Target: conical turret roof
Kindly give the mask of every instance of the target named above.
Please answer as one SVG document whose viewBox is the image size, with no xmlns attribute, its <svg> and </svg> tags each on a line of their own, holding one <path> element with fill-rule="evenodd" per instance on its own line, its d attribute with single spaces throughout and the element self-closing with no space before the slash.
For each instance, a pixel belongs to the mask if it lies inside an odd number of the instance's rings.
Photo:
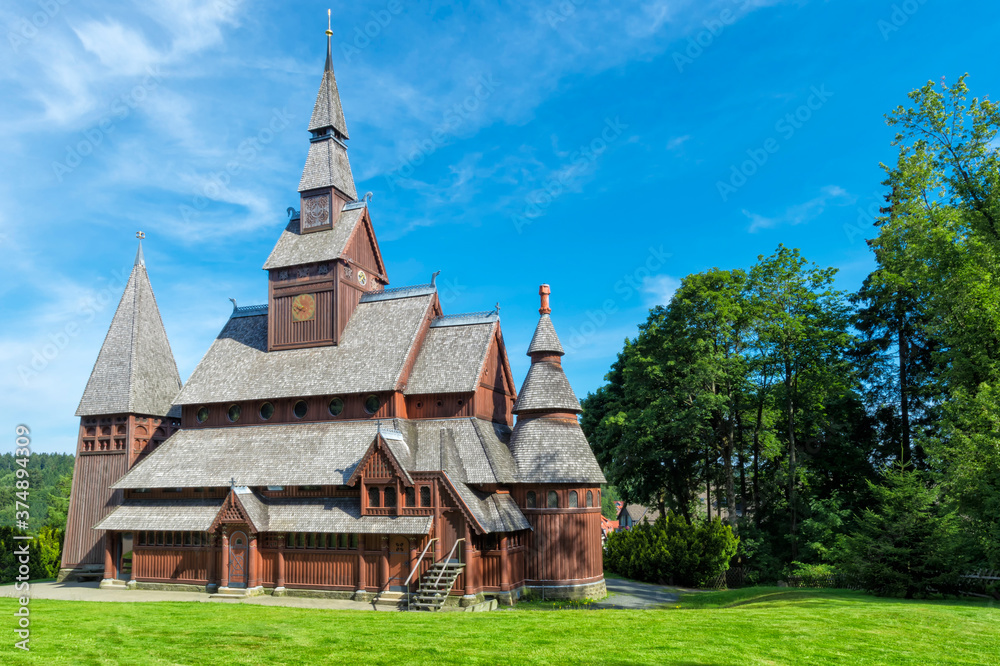
<svg viewBox="0 0 1000 666">
<path fill-rule="evenodd" d="M 181 381 L 146 271 L 142 249 L 140 244 L 134 266 L 75 415 L 84 416 L 131 413 L 155 416 L 167 416 L 171 411 L 173 400 L 181 388 Z"/>
</svg>

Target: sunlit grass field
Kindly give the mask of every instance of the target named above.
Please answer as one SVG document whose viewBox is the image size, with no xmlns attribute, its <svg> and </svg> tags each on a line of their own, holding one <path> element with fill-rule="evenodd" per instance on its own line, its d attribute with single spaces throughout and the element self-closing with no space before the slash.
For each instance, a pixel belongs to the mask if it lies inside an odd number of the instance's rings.
<svg viewBox="0 0 1000 666">
<path fill-rule="evenodd" d="M 32 600 L 32 634 L 30 655 L 14 648 L 15 600 L 0 598 L 0 664 L 306 664 L 329 663 L 378 664 L 578 664 L 873 664 L 877 663 L 962 664 L 1000 663 L 1000 606 L 989 602 L 887 600 L 847 591 L 752 588 L 741 590 L 684 595 L 677 610 L 545 610 L 528 607 L 484 613 L 381 613 L 206 603 L 117 603 Z"/>
</svg>

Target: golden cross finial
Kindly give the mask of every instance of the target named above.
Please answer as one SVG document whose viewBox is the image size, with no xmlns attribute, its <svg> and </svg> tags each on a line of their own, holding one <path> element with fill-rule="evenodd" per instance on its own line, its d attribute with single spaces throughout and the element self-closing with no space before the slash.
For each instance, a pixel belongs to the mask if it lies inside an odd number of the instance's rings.
<svg viewBox="0 0 1000 666">
<path fill-rule="evenodd" d="M 332 36 L 331 11 L 331 9 L 328 9 L 328 28 L 326 32 L 327 36 Z"/>
<path fill-rule="evenodd" d="M 137 231 L 136 234 L 136 238 L 141 240 L 145 238 L 145 235 L 143 231 Z"/>
</svg>

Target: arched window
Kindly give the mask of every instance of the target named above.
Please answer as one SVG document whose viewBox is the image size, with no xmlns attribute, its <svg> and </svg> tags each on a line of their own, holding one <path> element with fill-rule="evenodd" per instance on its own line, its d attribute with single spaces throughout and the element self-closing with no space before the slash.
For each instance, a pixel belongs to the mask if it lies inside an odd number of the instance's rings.
<svg viewBox="0 0 1000 666">
<path fill-rule="evenodd" d="M 593 507 L 594 505 L 594 498 L 593 491 L 588 490 L 586 495 L 587 507 Z"/>
<path fill-rule="evenodd" d="M 369 506 L 376 508 L 380 506 L 380 494 L 378 488 L 373 487 L 368 489 Z"/>
<path fill-rule="evenodd" d="M 528 491 L 526 497 L 526 508 L 536 508 L 536 495 L 535 491 Z"/>
<path fill-rule="evenodd" d="M 431 507 L 431 490 L 429 486 L 422 486 L 420 489 L 420 501 L 421 507 Z"/>
<path fill-rule="evenodd" d="M 396 492 L 395 488 L 387 487 L 384 491 L 384 507 L 396 507 Z"/>
<path fill-rule="evenodd" d="M 558 508 L 558 495 L 556 491 L 550 490 L 547 495 L 547 508 Z"/>
<path fill-rule="evenodd" d="M 569 496 L 569 507 L 574 508 L 578 508 L 578 495 L 577 491 L 570 491 Z"/>
<path fill-rule="evenodd" d="M 405 503 L 405 507 L 415 507 L 415 491 L 413 487 L 409 487 L 404 489 Z"/>
</svg>

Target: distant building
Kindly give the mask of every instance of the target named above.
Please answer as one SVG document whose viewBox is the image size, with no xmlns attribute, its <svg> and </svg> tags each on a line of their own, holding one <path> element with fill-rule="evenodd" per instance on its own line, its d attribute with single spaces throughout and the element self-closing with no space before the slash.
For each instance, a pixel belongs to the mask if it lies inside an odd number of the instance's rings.
<svg viewBox="0 0 1000 666">
<path fill-rule="evenodd" d="M 635 525 L 647 522 L 651 524 L 659 518 L 660 514 L 658 510 L 648 508 L 644 506 L 636 504 L 623 505 L 618 515 L 619 530 L 627 530 Z"/>
</svg>

